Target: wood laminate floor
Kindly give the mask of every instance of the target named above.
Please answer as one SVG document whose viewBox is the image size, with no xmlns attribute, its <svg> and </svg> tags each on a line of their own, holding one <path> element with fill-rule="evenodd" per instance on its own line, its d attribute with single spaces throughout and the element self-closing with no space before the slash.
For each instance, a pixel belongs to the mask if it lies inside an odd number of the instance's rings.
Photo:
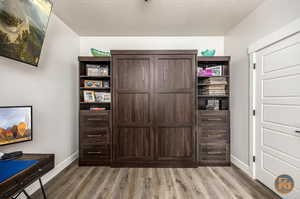
<svg viewBox="0 0 300 199">
<path fill-rule="evenodd" d="M 235 167 L 212 167 L 186 168 L 119 168 L 97 167 L 78 167 L 76 162 L 75 162 L 52 180 L 45 186 L 48 197 L 48 199 L 191 199 L 280 199 L 276 195 L 259 183 L 254 181 L 247 176 Z M 41 190 L 33 195 L 32 199 L 42 199 Z"/>
</svg>

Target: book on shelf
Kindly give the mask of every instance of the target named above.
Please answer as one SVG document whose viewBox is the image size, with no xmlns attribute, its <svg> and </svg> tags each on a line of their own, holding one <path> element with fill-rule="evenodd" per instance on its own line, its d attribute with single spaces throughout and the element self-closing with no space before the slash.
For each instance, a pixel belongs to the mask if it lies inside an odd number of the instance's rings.
<svg viewBox="0 0 300 199">
<path fill-rule="evenodd" d="M 222 84 L 227 85 L 227 81 L 225 77 L 211 77 L 206 79 L 201 82 L 203 84 Z"/>
<path fill-rule="evenodd" d="M 213 66 L 205 65 L 201 67 L 198 67 L 197 70 L 197 75 L 201 77 L 212 76 L 222 76 L 224 74 L 223 71 L 224 66 L 223 65 L 219 65 Z"/>
<path fill-rule="evenodd" d="M 210 90 L 208 91 L 203 91 L 202 90 L 201 95 L 212 95 L 221 96 L 225 96 L 226 94 L 226 92 L 224 91 L 214 90 Z"/>
<path fill-rule="evenodd" d="M 103 107 L 102 107 L 91 107 L 90 110 L 95 111 L 103 111 L 107 109 Z"/>
</svg>

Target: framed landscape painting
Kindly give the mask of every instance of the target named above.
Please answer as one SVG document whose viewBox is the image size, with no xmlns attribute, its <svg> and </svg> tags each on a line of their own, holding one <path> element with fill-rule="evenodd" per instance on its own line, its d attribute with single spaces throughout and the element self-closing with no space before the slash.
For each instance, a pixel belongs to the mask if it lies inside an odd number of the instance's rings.
<svg viewBox="0 0 300 199">
<path fill-rule="evenodd" d="M 9 58 L 36 66 L 38 65 L 42 48 L 49 19 L 52 8 L 52 3 L 48 0 L 0 0 L 0 56 Z"/>
</svg>

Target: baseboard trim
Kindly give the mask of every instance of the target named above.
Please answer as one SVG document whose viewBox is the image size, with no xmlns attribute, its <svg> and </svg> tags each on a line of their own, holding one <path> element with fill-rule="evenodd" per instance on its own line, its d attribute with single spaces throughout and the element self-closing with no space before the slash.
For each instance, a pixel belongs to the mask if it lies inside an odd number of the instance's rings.
<svg viewBox="0 0 300 199">
<path fill-rule="evenodd" d="M 57 175 L 63 170 L 67 167 L 74 161 L 77 159 L 78 159 L 78 151 L 75 152 L 63 161 L 56 165 L 55 168 L 48 173 L 42 177 L 42 181 L 44 185 L 45 184 L 47 183 Z M 36 191 L 40 189 L 40 186 L 38 182 L 36 182 L 27 188 L 26 189 L 27 193 L 28 191 L 29 195 L 31 195 L 36 192 Z M 24 197 L 21 197 L 22 195 L 20 197 L 20 199 L 25 199 L 25 195 Z"/>
<path fill-rule="evenodd" d="M 233 164 L 244 172 L 249 176 L 252 178 L 253 177 L 252 174 L 250 166 L 244 163 L 236 157 L 233 155 L 231 155 L 231 160 L 232 164 Z"/>
</svg>

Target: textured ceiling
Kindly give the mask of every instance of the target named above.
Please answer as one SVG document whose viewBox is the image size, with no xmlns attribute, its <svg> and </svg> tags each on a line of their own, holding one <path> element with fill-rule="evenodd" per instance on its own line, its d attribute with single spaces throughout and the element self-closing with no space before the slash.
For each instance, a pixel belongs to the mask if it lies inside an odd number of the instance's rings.
<svg viewBox="0 0 300 199">
<path fill-rule="evenodd" d="M 235 25 L 237 24 L 260 4 L 263 0 L 149 0 L 146 2 L 143 0 L 53 0 L 54 6 L 54 12 L 70 27 L 81 36 L 198 36 L 223 35 Z"/>
</svg>

